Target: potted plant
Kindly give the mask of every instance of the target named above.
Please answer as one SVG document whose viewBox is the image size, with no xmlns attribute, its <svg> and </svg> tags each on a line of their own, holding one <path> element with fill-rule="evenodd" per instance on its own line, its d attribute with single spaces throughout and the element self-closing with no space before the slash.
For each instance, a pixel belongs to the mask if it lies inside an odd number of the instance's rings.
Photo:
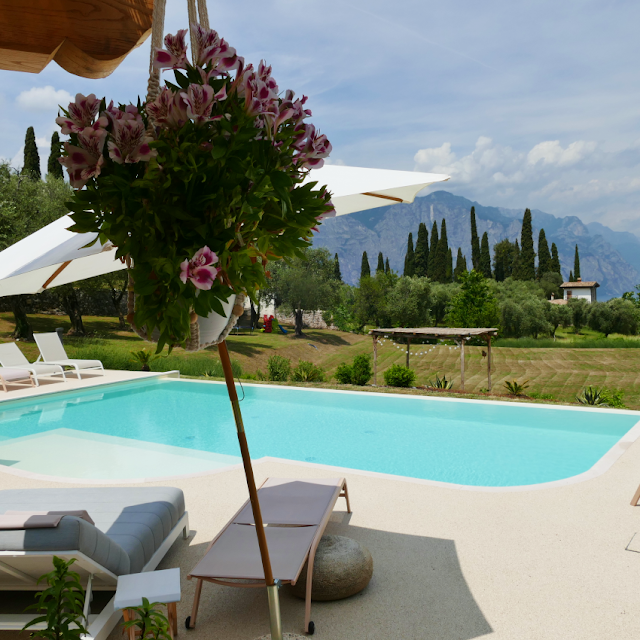
<svg viewBox="0 0 640 640">
<path fill-rule="evenodd" d="M 38 578 L 38 584 L 42 581 L 46 581 L 48 587 L 40 592 L 36 593 L 37 602 L 27 609 L 35 609 L 40 615 L 32 620 L 23 627 L 23 631 L 46 622 L 46 628 L 31 632 L 31 638 L 43 638 L 47 640 L 79 640 L 88 633 L 84 626 L 84 617 L 83 610 L 85 598 L 85 593 L 80 581 L 80 575 L 68 569 L 75 562 L 75 558 L 65 561 L 55 556 L 53 558 L 54 570 Z"/>
<path fill-rule="evenodd" d="M 157 336 L 159 352 L 164 345 L 187 344 L 199 317 L 226 316 L 237 295 L 246 293 L 254 301 L 258 290 L 267 283 L 269 262 L 298 255 L 310 242 L 311 232 L 324 216 L 335 215 L 327 189 L 314 182 L 303 182 L 312 168 L 321 166 L 331 150 L 330 142 L 305 120 L 311 115 L 304 97 L 297 99 L 292 91 L 280 92 L 267 64 L 249 65 L 214 31 L 192 24 L 195 55 L 193 64 L 187 61 L 186 29 L 165 37 L 165 48 L 155 51 L 155 68 L 174 71 L 174 77 L 142 103 L 123 105 L 80 94 L 56 120 L 68 137 L 60 161 L 67 169 L 75 193 L 71 204 L 74 232 L 99 232 L 99 240 L 114 243 L 118 257 L 129 262 L 135 306 L 127 320 Z"/>
</svg>

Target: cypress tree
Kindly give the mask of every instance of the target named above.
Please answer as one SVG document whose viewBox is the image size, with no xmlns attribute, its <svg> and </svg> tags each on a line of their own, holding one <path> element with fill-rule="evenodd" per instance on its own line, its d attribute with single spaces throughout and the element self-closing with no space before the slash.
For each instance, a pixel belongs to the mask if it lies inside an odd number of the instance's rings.
<svg viewBox="0 0 640 640">
<path fill-rule="evenodd" d="M 518 268 L 514 275 L 518 280 L 531 281 L 535 280 L 535 254 L 533 242 L 532 229 L 532 218 L 530 209 L 527 208 L 524 212 L 521 236 L 520 252 L 520 256 Z"/>
<path fill-rule="evenodd" d="M 538 279 L 542 277 L 545 273 L 552 271 L 552 257 L 548 245 L 544 229 L 541 229 L 539 233 L 538 248 Z"/>
<path fill-rule="evenodd" d="M 382 252 L 379 252 L 378 257 L 378 261 L 376 270 L 376 274 L 379 273 L 384 273 L 384 258 Z"/>
<path fill-rule="evenodd" d="M 496 281 L 500 282 L 513 275 L 514 263 L 516 257 L 517 247 L 517 242 L 513 243 L 507 239 L 505 239 L 494 245 L 493 277 Z"/>
<path fill-rule="evenodd" d="M 341 271 L 340 269 L 339 258 L 337 253 L 335 253 L 334 258 L 334 270 L 333 275 L 334 279 L 338 281 L 342 281 Z"/>
<path fill-rule="evenodd" d="M 415 256 L 415 276 L 427 277 L 428 273 L 429 250 L 428 237 L 428 232 L 425 223 L 420 223 L 418 233 L 414 254 Z"/>
<path fill-rule="evenodd" d="M 576 244 L 575 248 L 574 267 L 574 272 L 573 274 L 576 280 L 577 281 L 580 277 L 581 279 L 580 266 L 580 261 L 578 249 L 578 245 Z"/>
<path fill-rule="evenodd" d="M 446 220 L 442 218 L 440 238 L 438 242 L 434 264 L 434 272 L 432 277 L 435 281 L 443 283 L 447 281 L 446 279 L 448 247 L 448 242 L 446 224 Z"/>
<path fill-rule="evenodd" d="M 551 256 L 550 271 L 557 273 L 561 275 L 561 266 L 558 253 L 557 247 L 555 243 L 552 243 L 551 250 Z"/>
<path fill-rule="evenodd" d="M 437 224 L 435 220 L 433 223 L 431 234 L 429 255 L 428 258 L 428 277 L 433 280 L 437 280 L 434 274 L 437 255 L 437 249 L 439 241 Z"/>
<path fill-rule="evenodd" d="M 573 271 L 570 270 L 569 275 L 569 282 L 574 282 L 574 278 Z"/>
<path fill-rule="evenodd" d="M 453 263 L 452 250 L 449 246 L 447 253 L 446 263 L 445 280 L 446 283 L 450 283 L 452 281 L 453 271 Z"/>
<path fill-rule="evenodd" d="M 391 273 L 391 271 L 388 258 L 386 258 L 385 265 L 385 274 L 387 274 L 387 275 Z"/>
<path fill-rule="evenodd" d="M 473 269 L 479 270 L 480 258 L 480 245 L 477 231 L 475 211 L 475 207 L 473 205 L 470 212 L 471 224 L 471 239 L 472 261 Z"/>
<path fill-rule="evenodd" d="M 408 236 L 407 247 L 407 251 L 405 256 L 404 269 L 403 276 L 413 276 L 415 273 L 415 257 L 414 250 L 412 233 L 410 232 Z"/>
<path fill-rule="evenodd" d="M 368 259 L 367 253 L 368 252 L 364 251 L 362 256 L 361 267 L 361 274 L 360 278 L 362 279 L 366 277 L 370 277 L 370 267 Z"/>
<path fill-rule="evenodd" d="M 520 269 L 520 260 L 521 262 L 520 253 L 520 249 L 517 238 L 514 243 L 513 252 L 513 257 L 512 264 L 511 275 L 514 279 L 518 279 L 517 275 Z"/>
<path fill-rule="evenodd" d="M 58 132 L 54 132 L 51 139 L 51 148 L 48 160 L 47 171 L 48 175 L 58 178 L 63 178 L 63 171 L 62 166 L 58 160 L 58 159 L 62 154 L 62 144 L 60 140 Z"/>
<path fill-rule="evenodd" d="M 22 173 L 34 179 L 40 179 L 41 177 L 40 160 L 37 148 L 34 129 L 33 127 L 29 127 L 26 133 L 24 151 L 24 160 Z"/>
<path fill-rule="evenodd" d="M 455 268 L 453 272 L 453 279 L 456 283 L 460 281 L 460 276 L 467 271 L 466 257 L 463 256 L 461 248 L 459 246 L 456 260 L 456 264 Z"/>
<path fill-rule="evenodd" d="M 479 270 L 485 278 L 492 278 L 491 265 L 491 259 L 489 246 L 488 235 L 485 231 L 482 237 L 480 255 L 479 266 Z"/>
</svg>

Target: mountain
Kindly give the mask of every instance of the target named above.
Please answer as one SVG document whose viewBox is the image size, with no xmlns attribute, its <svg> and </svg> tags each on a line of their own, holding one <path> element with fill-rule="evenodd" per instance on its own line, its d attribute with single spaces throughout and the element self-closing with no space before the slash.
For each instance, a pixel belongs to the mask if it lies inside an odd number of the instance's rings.
<svg viewBox="0 0 640 640">
<path fill-rule="evenodd" d="M 402 274 L 408 233 L 413 231 L 415 243 L 419 224 L 425 222 L 430 234 L 434 220 L 440 229 L 442 219 L 446 218 L 448 239 L 455 258 L 459 246 L 470 264 L 471 255 L 470 208 L 475 205 L 478 233 L 480 237 L 486 230 L 491 247 L 504 238 L 514 240 L 520 237 L 523 211 L 482 205 L 444 191 L 438 191 L 416 199 L 413 204 L 402 204 L 355 213 L 326 220 L 313 240 L 314 247 L 325 247 L 333 254 L 338 252 L 343 279 L 354 285 L 359 280 L 362 252 L 366 250 L 374 272 L 379 250 L 389 259 L 391 268 Z M 534 237 L 536 241 L 540 228 L 544 228 L 549 244 L 556 242 L 561 262 L 563 275 L 566 279 L 573 268 L 575 245 L 579 247 L 582 280 L 597 280 L 601 286 L 598 292 L 599 299 L 607 299 L 631 290 L 640 282 L 640 240 L 634 234 L 614 231 L 599 223 L 584 224 L 576 215 L 560 218 L 538 210 L 532 210 Z"/>
</svg>

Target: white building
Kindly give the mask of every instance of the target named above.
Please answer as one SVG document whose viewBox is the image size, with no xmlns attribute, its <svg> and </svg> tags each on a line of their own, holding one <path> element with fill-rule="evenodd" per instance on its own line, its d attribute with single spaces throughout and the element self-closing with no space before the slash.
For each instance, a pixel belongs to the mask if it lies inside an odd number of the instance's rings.
<svg viewBox="0 0 640 640">
<path fill-rule="evenodd" d="M 574 282 L 565 282 L 560 286 L 565 292 L 565 300 L 567 301 L 574 298 L 587 300 L 587 302 L 592 303 L 597 301 L 596 289 L 601 285 L 595 281 L 582 281 L 580 277 Z"/>
</svg>

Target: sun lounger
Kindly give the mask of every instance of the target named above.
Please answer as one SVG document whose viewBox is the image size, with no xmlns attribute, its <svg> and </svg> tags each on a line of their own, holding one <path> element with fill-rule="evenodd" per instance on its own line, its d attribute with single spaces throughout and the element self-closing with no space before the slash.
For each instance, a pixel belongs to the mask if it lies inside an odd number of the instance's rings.
<svg viewBox="0 0 640 640">
<path fill-rule="evenodd" d="M 182 490 L 169 487 L 101 487 L 95 488 L 0 490 L 0 514 L 18 511 L 34 513 L 75 512 L 80 516 L 62 516 L 55 527 L 0 530 L 0 591 L 39 591 L 43 586 L 35 584 L 38 578 L 52 569 L 52 556 L 77 559 L 71 568 L 80 574 L 82 585 L 87 587 L 86 607 L 90 601 L 92 591 L 115 591 L 118 576 L 154 570 L 181 533 L 187 538 L 189 526 Z M 100 613 L 90 614 L 87 608 L 89 634 L 86 639 L 105 640 L 123 613 L 114 609 L 113 597 Z M 0 630 L 18 630 L 36 616 L 23 614 L 21 609 L 15 613 L 0 615 Z M 82 510 L 87 512 L 89 520 L 82 516 Z"/>
<path fill-rule="evenodd" d="M 0 344 L 0 366 L 25 369 L 31 372 L 36 386 L 39 386 L 38 376 L 47 376 L 62 375 L 66 381 L 66 378 L 63 367 L 56 364 L 30 363 L 26 357 L 15 342 Z"/>
<path fill-rule="evenodd" d="M 23 385 L 27 380 L 31 386 L 34 386 L 34 381 L 31 376 L 31 372 L 25 369 L 17 368 L 0 367 L 0 383 L 4 391 L 8 392 L 7 384 L 16 384 Z"/>
<path fill-rule="evenodd" d="M 104 370 L 103 364 L 98 360 L 69 359 L 59 336 L 55 331 L 51 333 L 44 333 L 34 334 L 34 338 L 40 351 L 42 359 L 45 363 L 69 367 L 74 368 L 80 380 L 81 378 L 80 370 Z"/>
<path fill-rule="evenodd" d="M 304 628 L 306 633 L 313 633 L 314 626 L 310 619 L 313 564 L 316 550 L 338 498 L 345 497 L 347 505 L 347 512 L 351 512 L 346 481 L 344 478 L 330 479 L 301 480 L 271 478 L 257 490 L 264 524 L 267 542 L 274 578 L 285 584 L 295 584 L 306 562 L 308 562 Z M 202 587 L 204 581 L 235 587 L 258 587 L 265 586 L 264 574 L 251 506 L 248 500 L 210 544 L 203 558 L 187 577 L 191 579 L 196 578 L 197 582 L 192 612 L 186 621 L 187 628 L 195 627 Z"/>
</svg>

